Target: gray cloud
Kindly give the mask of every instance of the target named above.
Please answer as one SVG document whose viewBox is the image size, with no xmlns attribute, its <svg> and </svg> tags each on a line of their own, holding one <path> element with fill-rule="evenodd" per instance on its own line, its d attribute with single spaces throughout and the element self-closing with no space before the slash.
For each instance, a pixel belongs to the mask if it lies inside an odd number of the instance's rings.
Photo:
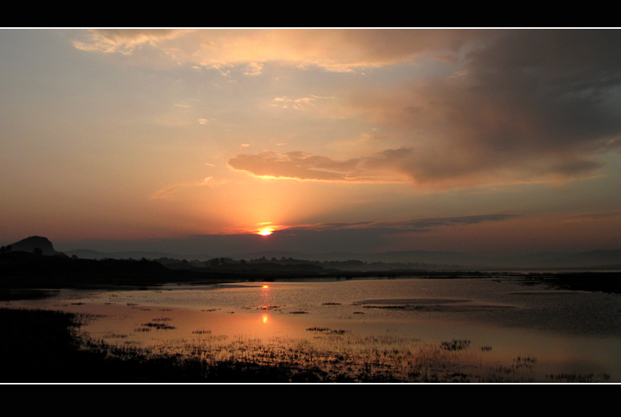
<svg viewBox="0 0 621 417">
<path fill-rule="evenodd" d="M 428 231 L 435 227 L 452 226 L 467 225 L 476 224 L 484 222 L 497 221 L 501 221 L 515 218 L 517 215 L 506 213 L 501 213 L 497 214 L 492 214 L 450 217 L 442 217 L 415 219 L 400 222 L 384 223 L 377 224 L 384 227 L 388 227 L 400 230 Z"/>
<path fill-rule="evenodd" d="M 363 92 L 351 97 L 350 105 L 371 122 L 381 124 L 398 132 L 410 143 L 408 155 L 393 159 L 395 168 L 408 175 L 417 183 L 485 182 L 518 180 L 565 179 L 588 175 L 602 166 L 594 157 L 599 153 L 619 148 L 621 128 L 621 58 L 621 30 L 572 30 L 525 30 L 505 32 L 503 36 L 469 53 L 461 70 L 452 77 L 432 80 L 405 88 L 396 93 Z"/>
<path fill-rule="evenodd" d="M 288 233 L 303 230 L 329 230 L 360 229 L 364 228 L 382 230 L 383 234 L 396 233 L 400 233 L 408 231 L 421 232 L 426 232 L 438 227 L 450 227 L 470 225 L 484 222 L 509 220 L 517 216 L 511 213 L 497 213 L 493 214 L 447 217 L 436 217 L 409 219 L 400 221 L 378 222 L 329 223 L 284 229 L 283 233 Z"/>
<path fill-rule="evenodd" d="M 532 181 L 554 181 L 588 177 L 601 168 L 602 163 L 596 159 L 599 154 L 621 148 L 621 30 L 507 30 L 479 33 L 459 32 L 477 40 L 451 77 L 430 79 L 391 91 L 361 90 L 349 97 L 348 108 L 374 125 L 381 125 L 402 141 L 403 146 L 355 159 L 338 161 L 319 155 L 266 152 L 256 155 L 239 155 L 228 162 L 231 167 L 257 175 L 331 181 L 409 181 L 421 186 L 449 187 Z M 465 45 L 455 33 L 436 32 L 444 38 L 430 45 L 447 49 L 450 37 L 458 45 Z M 389 36 L 404 36 L 408 33 L 386 34 L 377 39 L 367 32 L 369 48 L 386 43 Z M 406 45 L 415 49 L 421 35 L 417 33 Z M 362 34 L 343 34 L 355 37 L 361 43 Z"/>
<path fill-rule="evenodd" d="M 113 241 L 82 241 L 77 247 L 105 251 L 127 251 L 136 250 L 157 251 L 184 254 L 200 254 L 212 257 L 228 256 L 237 253 L 272 250 L 295 251 L 310 253 L 336 251 L 351 251 L 370 252 L 380 250 L 390 237 L 403 233 L 423 233 L 446 227 L 464 227 L 485 222 L 499 222 L 514 219 L 516 215 L 507 213 L 465 216 L 419 218 L 392 222 L 375 222 L 371 221 L 355 222 L 325 223 L 285 228 L 276 231 L 267 239 L 256 234 L 202 235 L 189 236 L 183 239 L 160 239 Z"/>
<path fill-rule="evenodd" d="M 463 227 L 486 222 L 498 222 L 513 219 L 516 215 L 507 213 L 466 216 L 418 218 L 399 221 L 377 222 L 326 223 L 306 226 L 293 227 L 275 231 L 270 237 L 270 242 L 264 243 L 274 249 L 284 250 L 311 251 L 317 251 L 320 247 L 322 251 L 353 251 L 370 252 L 380 250 L 392 237 L 406 233 L 423 233 L 432 232 L 437 229 L 449 227 Z"/>
</svg>

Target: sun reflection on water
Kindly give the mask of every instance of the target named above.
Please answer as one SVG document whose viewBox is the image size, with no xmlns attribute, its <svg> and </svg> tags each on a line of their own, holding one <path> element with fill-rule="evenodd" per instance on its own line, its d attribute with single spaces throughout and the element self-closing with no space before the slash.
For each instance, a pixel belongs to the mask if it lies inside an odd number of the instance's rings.
<svg viewBox="0 0 621 417">
<path fill-rule="evenodd" d="M 260 296 L 262 304 L 262 305 L 267 306 L 273 304 L 270 302 L 273 297 L 272 296 L 269 285 L 265 284 L 263 284 L 261 288 L 261 292 Z"/>
</svg>

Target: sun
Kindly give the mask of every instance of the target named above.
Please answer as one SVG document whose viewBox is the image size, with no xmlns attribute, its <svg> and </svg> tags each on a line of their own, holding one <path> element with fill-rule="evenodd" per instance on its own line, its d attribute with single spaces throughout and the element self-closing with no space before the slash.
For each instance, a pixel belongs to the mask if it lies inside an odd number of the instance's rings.
<svg viewBox="0 0 621 417">
<path fill-rule="evenodd" d="M 259 230 L 258 234 L 264 236 L 268 236 L 272 234 L 274 229 L 267 227 Z"/>
</svg>

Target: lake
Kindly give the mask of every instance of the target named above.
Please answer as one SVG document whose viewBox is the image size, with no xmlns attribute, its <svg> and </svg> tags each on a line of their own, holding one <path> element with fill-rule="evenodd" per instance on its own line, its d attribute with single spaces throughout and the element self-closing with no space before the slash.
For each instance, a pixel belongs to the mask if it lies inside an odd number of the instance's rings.
<svg viewBox="0 0 621 417">
<path fill-rule="evenodd" d="M 270 282 L 251 282 L 197 286 L 170 285 L 136 290 L 61 290 L 54 297 L 42 300 L 5 301 L 1 305 L 56 309 L 93 315 L 82 327 L 82 331 L 92 339 L 123 347 L 138 347 L 161 353 L 193 356 L 207 361 L 248 360 L 263 364 L 289 364 L 320 369 L 327 375 L 347 375 L 354 380 L 365 380 L 364 374 L 415 382 L 621 382 L 621 295 L 552 289 L 542 285 L 528 286 L 518 278 L 500 276 L 496 278 L 402 279 L 285 280 Z"/>
</svg>

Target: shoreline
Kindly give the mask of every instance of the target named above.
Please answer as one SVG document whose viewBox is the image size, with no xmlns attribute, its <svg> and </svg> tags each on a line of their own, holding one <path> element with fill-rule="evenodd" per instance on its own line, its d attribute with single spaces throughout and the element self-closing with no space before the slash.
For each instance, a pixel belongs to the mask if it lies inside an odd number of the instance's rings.
<svg viewBox="0 0 621 417">
<path fill-rule="evenodd" d="M 519 280 L 524 286 L 545 286 L 572 291 L 585 291 L 621 294 L 621 272 L 603 272 L 599 271 L 579 272 L 496 272 L 462 271 L 439 272 L 419 271 L 392 271 L 355 273 L 321 274 L 247 274 L 225 275 L 208 273 L 178 274 L 176 270 L 171 274 L 159 274 L 152 276 L 145 275 L 138 278 L 121 274 L 114 276 L 103 275 L 93 276 L 86 273 L 58 279 L 54 276 L 38 276 L 0 277 L 0 301 L 46 297 L 50 293 L 64 289 L 87 290 L 141 289 L 162 287 L 168 285 L 183 285 L 192 286 L 226 284 L 248 282 L 265 282 L 305 280 L 330 280 L 381 279 L 454 279 L 467 278 L 492 279 L 513 278 Z"/>
</svg>

